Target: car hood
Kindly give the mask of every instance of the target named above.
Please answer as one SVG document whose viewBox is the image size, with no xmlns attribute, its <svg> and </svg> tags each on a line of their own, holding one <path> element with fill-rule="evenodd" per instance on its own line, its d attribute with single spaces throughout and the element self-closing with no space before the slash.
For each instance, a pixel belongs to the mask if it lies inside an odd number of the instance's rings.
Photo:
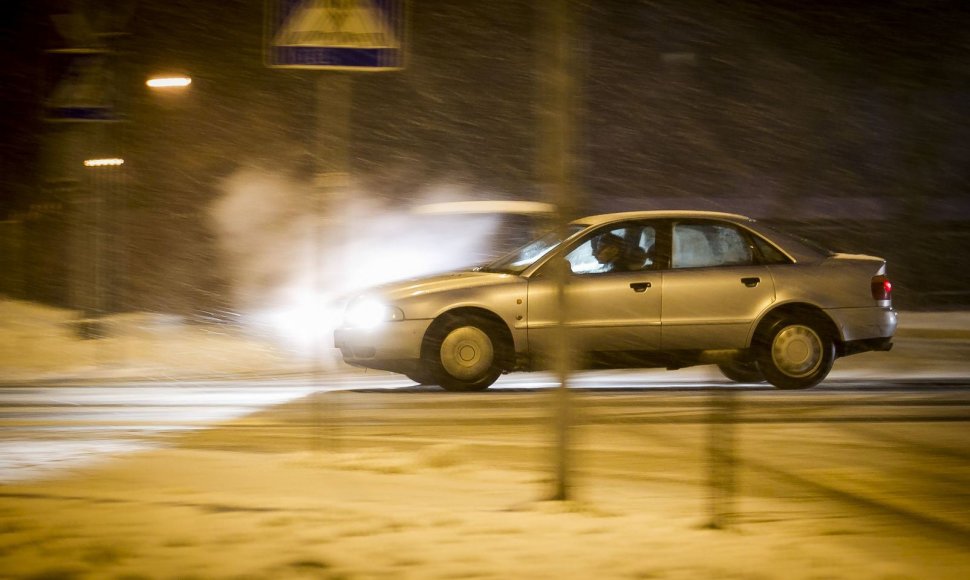
<svg viewBox="0 0 970 580">
<path fill-rule="evenodd" d="M 397 300 L 430 294 L 488 286 L 511 284 L 521 281 L 520 277 L 516 275 L 473 271 L 460 271 L 386 284 L 378 287 L 367 293 L 378 294 L 386 299 Z"/>
</svg>

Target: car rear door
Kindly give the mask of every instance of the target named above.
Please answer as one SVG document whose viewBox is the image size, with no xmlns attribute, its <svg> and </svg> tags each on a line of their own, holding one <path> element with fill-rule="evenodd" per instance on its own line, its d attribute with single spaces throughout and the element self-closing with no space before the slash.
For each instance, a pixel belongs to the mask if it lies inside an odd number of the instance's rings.
<svg viewBox="0 0 970 580">
<path fill-rule="evenodd" d="M 670 268 L 664 271 L 661 320 L 662 324 L 661 339 L 663 350 L 695 350 L 744 348 L 752 325 L 759 316 L 775 299 L 774 284 L 766 266 L 758 264 L 757 253 L 747 232 L 728 222 L 692 219 L 674 221 L 671 225 Z"/>
</svg>

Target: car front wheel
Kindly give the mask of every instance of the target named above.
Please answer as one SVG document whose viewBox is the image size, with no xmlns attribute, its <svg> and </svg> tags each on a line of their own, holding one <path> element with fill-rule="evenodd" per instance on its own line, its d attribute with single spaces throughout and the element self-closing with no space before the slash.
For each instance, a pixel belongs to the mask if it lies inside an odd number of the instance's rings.
<svg viewBox="0 0 970 580">
<path fill-rule="evenodd" d="M 767 329 L 756 347 L 756 358 L 758 367 L 769 382 L 780 389 L 803 389 L 817 385 L 829 374 L 835 358 L 835 348 L 832 340 L 826 333 L 822 324 L 812 320 L 798 320 L 783 318 L 778 320 Z"/>
<path fill-rule="evenodd" d="M 426 363 L 435 382 L 445 389 L 451 391 L 478 391 L 486 389 L 495 382 L 501 373 L 501 369 L 498 364 L 501 345 L 494 325 L 483 319 L 474 318 L 470 319 L 454 319 L 445 321 L 432 330 L 426 350 Z"/>
</svg>

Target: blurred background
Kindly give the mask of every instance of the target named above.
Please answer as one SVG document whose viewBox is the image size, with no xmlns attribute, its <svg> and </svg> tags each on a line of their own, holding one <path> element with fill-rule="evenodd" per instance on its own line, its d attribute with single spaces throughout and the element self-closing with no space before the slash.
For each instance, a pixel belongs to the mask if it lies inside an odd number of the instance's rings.
<svg viewBox="0 0 970 580">
<path fill-rule="evenodd" d="M 542 179 L 545 54 L 553 41 L 541 3 L 505 0 L 484 3 L 423 0 L 409 5 L 406 67 L 399 71 L 362 74 L 267 68 L 264 62 L 264 2 L 253 0 L 210 2 L 125 0 L 29 2 L 4 2 L 0 177 L 0 292 L 10 297 L 97 312 L 150 311 L 219 318 L 248 305 L 268 301 L 266 291 L 306 270 L 321 232 L 306 224 L 306 215 L 324 215 L 326 235 L 342 237 L 334 224 L 373 224 L 373 215 L 400 215 L 419 202 L 473 199 L 554 201 Z M 885 256 L 896 288 L 896 306 L 907 309 L 963 306 L 970 302 L 970 268 L 963 252 L 970 242 L 970 82 L 970 11 L 959 1 L 812 2 L 612 1 L 574 3 L 573 56 L 576 214 L 637 209 L 694 208 L 744 213 L 808 235 L 835 249 Z M 76 75 L 83 59 L 91 57 L 102 110 L 86 111 L 95 122 L 63 122 L 65 77 Z M 343 197 L 322 196 L 314 179 L 332 156 L 345 156 L 349 183 Z M 322 86 L 336 76 L 350 88 L 350 108 L 329 107 Z M 401 243 L 411 229 L 408 222 L 369 232 L 378 247 Z M 186 75 L 192 85 L 177 90 L 148 88 L 144 80 L 160 74 Z M 346 126 L 345 150 L 331 151 L 322 134 L 335 119 Z M 85 167 L 82 160 L 121 157 L 121 166 Z M 447 260 L 414 271 L 455 265 Z M 94 57 L 76 49 L 95 46 Z"/>
<path fill-rule="evenodd" d="M 416 0 L 408 2 L 403 66 L 380 72 L 341 72 L 268 67 L 269 8 L 290 0 L 5 0 L 0 8 L 0 373 L 4 381 L 0 449 L 0 569 L 17 578 L 284 577 L 510 577 L 590 578 L 967 578 L 967 423 L 970 331 L 970 5 L 958 0 L 649 0 Z M 561 214 L 581 215 L 639 209 L 699 209 L 743 213 L 843 251 L 886 257 L 901 322 L 892 353 L 865 353 L 839 362 L 831 381 L 807 392 L 784 392 L 758 385 L 728 385 L 712 368 L 576 373 L 572 419 L 561 379 L 546 373 L 508 375 L 489 392 L 454 396 L 384 372 L 325 373 L 322 352 L 344 295 L 369 284 L 477 263 Z M 583 502 L 550 508 L 546 487 L 572 472 Z M 95 471 L 61 471 L 145 448 L 163 448 Z M 306 6 L 392 5 L 392 0 L 308 2 Z"/>
</svg>

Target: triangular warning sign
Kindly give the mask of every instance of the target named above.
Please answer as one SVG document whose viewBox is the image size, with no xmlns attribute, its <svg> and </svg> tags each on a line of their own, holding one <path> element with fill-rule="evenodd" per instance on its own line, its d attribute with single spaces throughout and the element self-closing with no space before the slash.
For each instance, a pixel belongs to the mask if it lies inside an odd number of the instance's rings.
<svg viewBox="0 0 970 580">
<path fill-rule="evenodd" d="M 307 0 L 294 10 L 280 29 L 274 40 L 276 46 L 332 47 L 337 48 L 372 49 L 400 48 L 400 42 L 388 22 L 385 14 L 369 0 Z"/>
</svg>

